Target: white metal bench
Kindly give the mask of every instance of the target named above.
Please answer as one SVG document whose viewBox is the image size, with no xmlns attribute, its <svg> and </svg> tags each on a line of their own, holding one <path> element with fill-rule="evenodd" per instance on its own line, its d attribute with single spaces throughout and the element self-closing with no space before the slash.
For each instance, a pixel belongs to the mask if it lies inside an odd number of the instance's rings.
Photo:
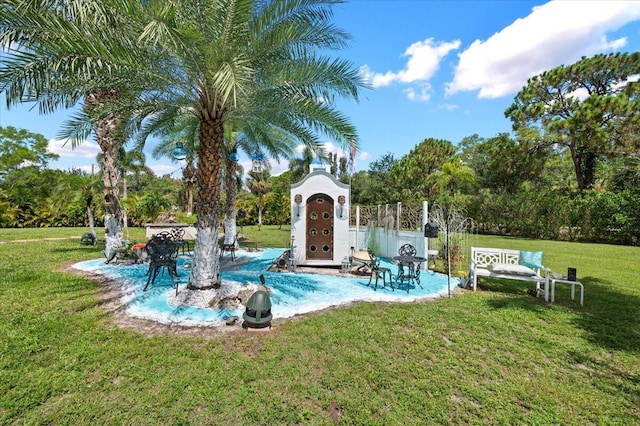
<svg viewBox="0 0 640 426">
<path fill-rule="evenodd" d="M 516 280 L 531 282 L 535 282 L 537 291 L 540 289 L 540 284 L 544 281 L 544 297 L 547 302 L 549 298 L 550 269 L 544 267 L 532 268 L 520 264 L 520 251 L 516 250 L 493 248 L 471 247 L 471 262 L 470 277 L 472 281 L 472 285 L 474 292 L 477 288 L 478 277 L 483 276 Z"/>
</svg>

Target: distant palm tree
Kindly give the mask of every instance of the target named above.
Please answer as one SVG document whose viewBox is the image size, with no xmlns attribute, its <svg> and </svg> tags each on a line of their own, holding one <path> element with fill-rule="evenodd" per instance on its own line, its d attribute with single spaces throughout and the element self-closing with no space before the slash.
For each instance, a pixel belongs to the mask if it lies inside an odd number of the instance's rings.
<svg viewBox="0 0 640 426">
<path fill-rule="evenodd" d="M 56 196 L 53 201 L 54 206 L 60 209 L 68 209 L 68 205 L 79 203 L 83 205 L 85 209 L 91 233 L 96 239 L 97 235 L 95 228 L 96 197 L 100 192 L 100 180 L 98 176 L 91 174 L 79 174 L 77 175 L 71 175 L 67 178 L 60 181 L 55 190 Z"/>
<path fill-rule="evenodd" d="M 252 193 L 258 197 L 258 201 L 257 205 L 258 209 L 258 225 L 260 230 L 262 224 L 262 216 L 264 205 L 263 199 L 266 194 L 272 191 L 272 186 L 269 180 L 270 175 L 269 170 L 265 169 L 261 171 L 250 171 L 246 184 L 251 193 Z"/>
<path fill-rule="evenodd" d="M 304 146 L 301 157 L 292 158 L 289 163 L 289 170 L 291 170 L 291 178 L 292 182 L 297 182 L 303 179 L 310 171 L 310 166 L 316 156 L 326 161 L 329 161 L 324 151 L 325 150 L 315 150 L 309 146 Z"/>
<path fill-rule="evenodd" d="M 472 169 L 458 160 L 451 160 L 443 163 L 439 170 L 433 173 L 431 177 L 433 180 L 435 187 L 440 189 L 443 192 L 448 192 L 449 197 L 454 197 L 458 189 L 462 186 L 467 184 L 471 184 L 475 182 L 475 175 Z"/>
</svg>

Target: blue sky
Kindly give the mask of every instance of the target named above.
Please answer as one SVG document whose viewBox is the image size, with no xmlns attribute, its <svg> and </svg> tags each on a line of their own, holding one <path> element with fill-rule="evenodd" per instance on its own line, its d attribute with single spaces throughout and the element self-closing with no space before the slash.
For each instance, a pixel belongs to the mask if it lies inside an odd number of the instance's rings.
<svg viewBox="0 0 640 426">
<path fill-rule="evenodd" d="M 640 1 L 502 1 L 352 0 L 335 8 L 335 23 L 353 36 L 350 46 L 337 54 L 365 72 L 374 89 L 362 91 L 359 102 L 339 102 L 340 110 L 350 117 L 358 129 L 360 143 L 355 170 L 367 170 L 370 162 L 390 151 L 399 159 L 426 138 L 446 139 L 456 144 L 465 137 L 475 134 L 488 138 L 511 130 L 511 122 L 504 117 L 504 112 L 529 77 L 560 65 L 574 63 L 582 57 L 602 53 L 640 51 Z M 69 114 L 68 110 L 42 117 L 28 106 L 6 109 L 3 97 L 0 112 L 0 125 L 24 128 L 50 139 L 50 150 L 62 157 L 50 166 L 66 169 L 75 166 L 89 171 L 99 149 L 93 140 L 87 141 L 74 150 L 54 138 Z M 158 175 L 179 171 L 180 165 L 168 159 L 155 160 L 147 153 L 147 162 Z M 272 175 L 286 170 L 288 163 L 272 164 Z M 327 150 L 342 152 L 335 142 L 327 140 Z M 250 159 L 241 157 L 241 163 L 247 168 L 250 164 Z M 153 147 L 155 141 L 149 141 L 147 151 Z"/>
</svg>

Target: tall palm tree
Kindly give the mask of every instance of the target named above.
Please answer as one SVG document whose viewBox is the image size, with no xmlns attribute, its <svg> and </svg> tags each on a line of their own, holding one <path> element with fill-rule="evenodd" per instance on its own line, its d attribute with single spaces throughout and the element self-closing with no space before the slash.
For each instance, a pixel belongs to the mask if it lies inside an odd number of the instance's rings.
<svg viewBox="0 0 640 426">
<path fill-rule="evenodd" d="M 443 192 L 447 191 L 451 198 L 455 197 L 456 190 L 459 190 L 461 186 L 475 183 L 475 175 L 472 169 L 461 162 L 460 160 L 455 159 L 447 161 L 442 164 L 441 169 L 435 172 L 430 176 L 436 188 L 439 188 Z"/>
<path fill-rule="evenodd" d="M 224 216 L 225 214 L 224 227 L 224 245 L 230 245 L 235 244 L 237 232 L 236 221 L 236 211 L 235 207 L 238 191 L 242 183 L 242 168 L 238 165 L 237 152 L 241 144 L 244 139 L 234 133 L 231 124 L 225 127 L 225 134 L 224 138 L 225 144 L 225 152 L 224 156 L 225 170 L 224 176 L 225 198 Z"/>
<path fill-rule="evenodd" d="M 107 255 L 122 242 L 122 213 L 119 190 L 119 150 L 125 143 L 128 110 L 113 111 L 104 106 L 129 95 L 129 90 L 136 88 L 126 79 L 131 69 L 124 64 L 145 60 L 132 36 L 125 30 L 129 28 L 121 18 L 127 9 L 125 2 L 110 1 L 72 0 L 60 2 L 13 0 L 2 2 L 3 12 L 0 16 L 0 43 L 5 53 L 5 60 L 0 66 L 0 90 L 4 91 L 9 106 L 22 102 L 37 102 L 41 114 L 49 113 L 57 109 L 71 107 L 79 103 L 83 105 L 81 114 L 88 119 L 75 135 L 71 128 L 61 130 L 61 136 L 70 135 L 73 148 L 92 132 L 103 154 L 103 203 L 105 214 Z"/>
<path fill-rule="evenodd" d="M 177 0 L 164 2 L 149 2 L 157 17 L 150 20 L 139 38 L 139 42 L 148 44 L 165 53 L 166 59 L 148 79 L 154 90 L 144 93 L 137 115 L 148 120 L 142 124 L 150 128 L 168 122 L 181 113 L 188 113 L 197 118 L 199 125 L 197 181 L 197 237 L 189 282 L 191 288 L 219 287 L 217 231 L 221 210 L 219 202 L 225 154 L 224 136 L 226 124 L 231 123 L 251 140 L 259 141 L 267 155 L 278 155 L 274 148 L 281 145 L 281 140 L 270 140 L 266 129 L 275 128 L 307 144 L 320 145 L 319 134 L 327 135 L 346 146 L 349 140 L 356 137 L 356 131 L 347 118 L 338 112 L 330 101 L 337 96 L 357 97 L 358 89 L 363 85 L 359 71 L 347 63 L 316 53 L 345 46 L 347 36 L 330 22 L 334 0 L 214 1 Z"/>
</svg>

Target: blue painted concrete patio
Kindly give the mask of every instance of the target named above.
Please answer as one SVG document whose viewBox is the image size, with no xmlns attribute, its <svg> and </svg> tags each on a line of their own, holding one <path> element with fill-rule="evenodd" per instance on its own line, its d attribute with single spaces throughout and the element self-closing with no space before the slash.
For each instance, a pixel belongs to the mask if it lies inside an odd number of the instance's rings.
<svg viewBox="0 0 640 426">
<path fill-rule="evenodd" d="M 178 296 L 172 288 L 168 274 L 163 272 L 147 291 L 143 292 L 148 264 L 118 265 L 105 264 L 103 258 L 81 262 L 74 265 L 75 269 L 103 275 L 122 284 L 122 301 L 126 314 L 134 317 L 153 320 L 162 323 L 189 326 L 221 326 L 229 316 L 237 315 L 241 318 L 245 308 L 216 310 L 207 306 L 207 302 L 216 294 L 231 296 L 248 283 L 259 284 L 259 275 L 264 274 L 267 286 L 271 291 L 272 310 L 274 319 L 285 318 L 359 301 L 409 302 L 445 296 L 449 293 L 449 284 L 446 275 L 425 271 L 421 275 L 421 287 L 411 287 L 409 293 L 402 287 L 394 291 L 388 286 L 383 288 L 380 280 L 377 291 L 367 285 L 370 276 L 349 276 L 267 271 L 273 263 L 285 250 L 268 248 L 257 252 L 237 251 L 237 255 L 241 260 L 232 264 L 232 269 L 221 269 L 223 285 L 220 290 L 187 291 L 186 284 L 191 258 L 183 255 L 178 258 L 178 271 L 181 277 Z M 397 267 L 383 258 L 382 265 L 391 268 L 395 272 Z M 451 279 L 451 289 L 458 285 L 458 279 Z"/>
</svg>

